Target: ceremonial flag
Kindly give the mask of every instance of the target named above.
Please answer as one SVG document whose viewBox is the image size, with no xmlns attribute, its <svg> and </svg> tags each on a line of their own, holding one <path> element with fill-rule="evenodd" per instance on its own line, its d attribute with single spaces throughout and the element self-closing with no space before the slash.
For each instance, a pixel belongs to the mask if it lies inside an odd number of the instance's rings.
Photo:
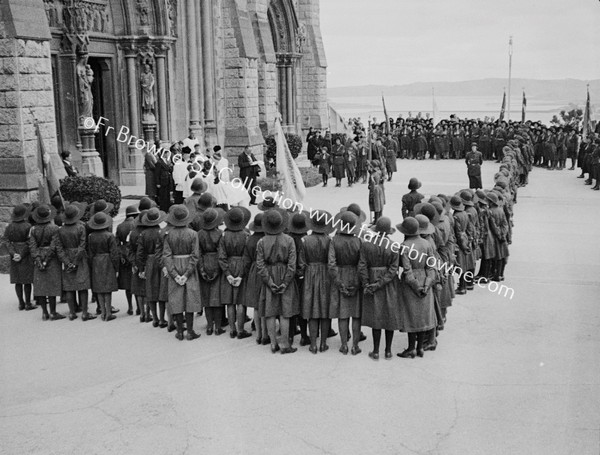
<svg viewBox="0 0 600 455">
<path fill-rule="evenodd" d="M 520 120 L 524 123 L 525 122 L 526 114 L 526 108 L 527 102 L 525 93 L 523 90 L 522 108 L 522 120 Z"/>
<path fill-rule="evenodd" d="M 296 163 L 293 158 L 286 140 L 281 124 L 280 119 L 276 117 L 275 124 L 276 154 L 276 167 L 282 186 L 281 190 L 284 198 L 287 198 L 296 203 L 302 202 L 306 193 L 306 189 L 300 172 Z"/>
<path fill-rule="evenodd" d="M 593 132 L 592 126 L 591 117 L 591 107 L 589 89 L 588 85 L 587 92 L 587 98 L 584 115 L 583 120 L 582 138 L 587 141 L 587 137 Z"/>
<path fill-rule="evenodd" d="M 502 104 L 500 113 L 499 117 L 499 121 L 503 121 L 504 119 L 506 104 L 506 92 L 504 92 Z"/>
<path fill-rule="evenodd" d="M 38 139 L 39 161 L 39 169 L 42 170 L 38 180 L 39 184 L 38 189 L 40 202 L 46 204 L 50 204 L 53 197 L 57 195 L 62 199 L 59 181 L 55 174 L 50 156 L 46 149 L 37 121 L 34 123 L 35 129 L 35 133 Z"/>
<path fill-rule="evenodd" d="M 385 118 L 385 122 L 386 134 L 389 134 L 390 132 L 389 116 L 388 116 L 387 112 L 384 97 L 382 93 L 382 101 L 384 114 Z"/>
</svg>

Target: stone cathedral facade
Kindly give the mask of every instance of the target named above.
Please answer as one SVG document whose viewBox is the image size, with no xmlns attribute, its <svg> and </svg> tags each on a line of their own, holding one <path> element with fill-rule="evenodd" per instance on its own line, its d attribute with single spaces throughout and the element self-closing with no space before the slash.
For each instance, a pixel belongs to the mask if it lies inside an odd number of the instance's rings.
<svg viewBox="0 0 600 455">
<path fill-rule="evenodd" d="M 73 162 L 82 172 L 105 176 L 122 185 L 138 185 L 143 183 L 143 151 L 136 149 L 134 136 L 150 143 L 166 144 L 185 138 L 192 130 L 205 148 L 220 143 L 231 158 L 248 145 L 261 155 L 265 136 L 272 131 L 275 116 L 281 114 L 284 129 L 300 134 L 310 126 L 319 128 L 327 126 L 326 63 L 319 23 L 319 0 L 0 0 L 0 221 L 6 221 L 11 206 L 19 202 L 35 200 L 39 173 L 38 146 L 34 126 L 36 120 L 58 173 L 64 171 L 58 154 L 65 149 L 71 152 Z M 85 120 L 106 118 L 103 125 L 92 126 Z M 118 136 L 119 131 L 127 131 L 129 143 Z"/>
</svg>

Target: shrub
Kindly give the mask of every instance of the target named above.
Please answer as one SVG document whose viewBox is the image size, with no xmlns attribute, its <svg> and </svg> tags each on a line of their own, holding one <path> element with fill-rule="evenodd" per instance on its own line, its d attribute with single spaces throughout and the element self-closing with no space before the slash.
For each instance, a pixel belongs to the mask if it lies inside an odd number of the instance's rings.
<svg viewBox="0 0 600 455">
<path fill-rule="evenodd" d="M 90 204 L 100 199 L 103 199 L 115 205 L 110 215 L 114 218 L 118 213 L 121 201 L 121 193 L 119 187 L 111 181 L 97 176 L 74 176 L 72 177 L 67 177 L 60 182 L 60 188 L 64 200 L 74 202 L 83 202 Z"/>
<path fill-rule="evenodd" d="M 267 167 L 275 167 L 276 163 L 276 143 L 274 135 L 270 135 L 265 138 L 267 149 L 265 155 L 264 160 Z M 296 159 L 301 152 L 303 146 L 301 137 L 295 134 L 291 133 L 285 133 L 286 140 L 291 153 L 293 158 Z"/>
<path fill-rule="evenodd" d="M 301 172 L 302 178 L 306 188 L 314 187 L 322 182 L 322 177 L 318 172 L 318 168 L 313 166 L 308 167 L 303 167 L 299 168 L 300 172 Z"/>
</svg>

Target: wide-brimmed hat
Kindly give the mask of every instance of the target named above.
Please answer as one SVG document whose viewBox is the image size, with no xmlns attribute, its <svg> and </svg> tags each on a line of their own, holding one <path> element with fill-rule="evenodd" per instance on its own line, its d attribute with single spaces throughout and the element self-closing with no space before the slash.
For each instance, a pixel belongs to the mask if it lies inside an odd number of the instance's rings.
<svg viewBox="0 0 600 455">
<path fill-rule="evenodd" d="M 415 216 L 415 218 L 419 224 L 419 234 L 422 235 L 429 235 L 434 233 L 435 229 L 433 225 L 430 221 L 428 217 L 423 214 L 419 214 Z"/>
<path fill-rule="evenodd" d="M 396 227 L 399 232 L 407 236 L 415 236 L 419 234 L 419 222 L 413 217 L 406 217 L 401 224 L 397 224 Z"/>
<path fill-rule="evenodd" d="M 308 225 L 313 233 L 319 233 L 328 234 L 334 231 L 333 223 L 333 216 L 329 212 L 322 210 L 315 210 L 312 214 L 308 221 Z"/>
<path fill-rule="evenodd" d="M 492 204 L 498 206 L 499 204 L 499 200 L 497 195 L 494 192 L 490 192 L 486 194 L 486 196 L 487 200 Z"/>
<path fill-rule="evenodd" d="M 193 180 L 191 185 L 190 188 L 192 192 L 197 194 L 201 194 L 206 192 L 208 188 L 208 186 L 204 179 L 198 177 Z"/>
<path fill-rule="evenodd" d="M 264 231 L 262 223 L 264 215 L 261 211 L 255 215 L 253 222 L 251 222 L 249 226 L 249 230 L 256 233 L 263 233 Z"/>
<path fill-rule="evenodd" d="M 137 206 L 135 204 L 127 207 L 125 213 L 126 218 L 133 217 L 131 216 L 136 216 L 140 214 L 140 212 Z"/>
<path fill-rule="evenodd" d="M 107 202 L 103 199 L 99 199 L 93 203 L 88 206 L 89 208 L 90 217 L 97 213 L 102 212 L 106 214 L 110 214 L 114 207 L 114 204 Z"/>
<path fill-rule="evenodd" d="M 210 193 L 204 192 L 198 199 L 196 205 L 197 210 L 200 211 L 204 211 L 209 208 L 214 208 L 216 204 L 216 198 Z"/>
<path fill-rule="evenodd" d="M 266 211 L 271 209 L 278 208 L 279 206 L 273 197 L 269 196 L 265 198 L 258 205 L 258 209 L 262 211 Z"/>
<path fill-rule="evenodd" d="M 18 222 L 26 220 L 29 216 L 30 214 L 29 210 L 26 205 L 20 204 L 13 208 L 13 210 L 11 214 L 11 221 L 14 222 Z"/>
<path fill-rule="evenodd" d="M 359 205 L 355 203 L 351 203 L 346 207 L 342 207 L 339 212 L 340 214 L 344 212 L 349 211 L 353 213 L 357 216 L 360 223 L 364 223 L 366 219 L 366 213 L 361 209 Z"/>
<path fill-rule="evenodd" d="M 247 208 L 241 207 L 233 207 L 225 214 L 224 219 L 225 224 L 228 230 L 233 231 L 240 231 L 244 229 L 248 222 L 251 216 L 250 212 Z"/>
<path fill-rule="evenodd" d="M 38 224 L 44 224 L 48 223 L 53 220 L 56 215 L 56 209 L 53 207 L 46 204 L 42 204 L 36 207 L 31 215 L 34 221 Z"/>
<path fill-rule="evenodd" d="M 394 233 L 395 229 L 391 226 L 391 220 L 387 217 L 380 217 L 377 221 L 373 227 L 373 230 L 377 233 L 381 233 L 390 235 Z"/>
<path fill-rule="evenodd" d="M 222 209 L 218 208 L 207 208 L 200 217 L 200 228 L 206 230 L 211 230 L 217 227 L 222 224 L 224 217 L 225 213 Z"/>
<path fill-rule="evenodd" d="M 408 187 L 409 190 L 414 190 L 419 189 L 422 185 L 420 181 L 416 178 L 415 179 L 414 177 L 409 180 Z"/>
<path fill-rule="evenodd" d="M 419 203 L 415 205 L 414 210 L 415 215 L 422 214 L 426 216 L 432 223 L 436 224 L 439 220 L 439 216 L 438 212 L 434 206 L 430 203 Z"/>
<path fill-rule="evenodd" d="M 85 212 L 85 204 L 83 207 L 77 203 L 71 203 L 66 206 L 62 215 L 62 221 L 64 225 L 72 225 L 76 223 L 82 218 Z"/>
<path fill-rule="evenodd" d="M 459 196 L 453 196 L 450 201 L 450 205 L 453 210 L 458 211 L 464 211 L 464 206 L 462 200 Z"/>
<path fill-rule="evenodd" d="M 479 203 L 484 204 L 482 205 L 487 205 L 487 198 L 486 193 L 482 190 L 477 190 L 476 193 L 477 198 Z"/>
<path fill-rule="evenodd" d="M 263 219 L 263 229 L 266 234 L 272 235 L 276 235 L 282 233 L 286 228 L 286 224 L 284 220 L 284 217 L 281 211 L 274 209 L 272 209 L 265 212 Z"/>
<path fill-rule="evenodd" d="M 441 202 L 437 201 L 435 201 L 431 203 L 432 205 L 436 210 L 440 216 L 440 220 L 441 218 L 441 216 L 444 212 L 444 206 Z"/>
<path fill-rule="evenodd" d="M 93 230 L 100 230 L 109 228 L 111 226 L 112 220 L 107 214 L 101 211 L 93 215 L 87 223 L 88 227 Z"/>
<path fill-rule="evenodd" d="M 186 206 L 182 204 L 178 204 L 171 207 L 168 215 L 166 220 L 168 224 L 177 227 L 183 227 L 188 225 L 192 221 L 193 217 Z"/>
<path fill-rule="evenodd" d="M 353 212 L 348 210 L 336 214 L 335 219 L 335 223 L 337 227 L 338 232 L 344 234 L 356 234 L 359 224 L 360 218 Z"/>
<path fill-rule="evenodd" d="M 309 213 L 305 211 L 301 211 L 303 212 L 295 213 L 289 217 L 287 232 L 291 234 L 296 234 L 300 235 L 305 234 L 310 230 L 308 224 Z"/>
<path fill-rule="evenodd" d="M 156 204 L 150 198 L 146 197 L 142 197 L 139 202 L 138 209 L 140 212 L 145 210 L 149 210 L 151 208 L 156 206 Z"/>
<path fill-rule="evenodd" d="M 469 207 L 474 207 L 473 196 L 470 191 L 463 191 L 460 193 L 460 197 L 462 201 L 464 206 Z"/>
<path fill-rule="evenodd" d="M 157 226 L 166 219 L 167 215 L 166 213 L 162 211 L 157 208 L 153 207 L 144 213 L 141 218 L 141 225 L 146 227 L 150 227 Z"/>
</svg>

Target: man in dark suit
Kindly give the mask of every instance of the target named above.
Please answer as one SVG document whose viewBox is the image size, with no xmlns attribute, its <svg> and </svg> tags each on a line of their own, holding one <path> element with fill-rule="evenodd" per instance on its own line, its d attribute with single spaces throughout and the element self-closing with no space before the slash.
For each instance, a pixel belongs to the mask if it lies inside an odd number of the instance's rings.
<svg viewBox="0 0 600 455">
<path fill-rule="evenodd" d="M 173 180 L 172 175 L 173 167 L 171 163 L 171 152 L 167 150 L 164 150 L 161 155 L 155 166 L 155 179 L 158 192 L 158 203 L 161 210 L 168 212 L 171 202 L 171 192 L 173 188 Z"/>
<path fill-rule="evenodd" d="M 238 165 L 240 169 L 240 179 L 242 180 L 245 187 L 248 191 L 251 199 L 250 204 L 252 205 L 256 205 L 254 190 L 256 186 L 256 180 L 260 172 L 259 164 L 255 157 L 251 152 L 249 147 L 246 146 L 243 153 L 238 156 Z"/>
<path fill-rule="evenodd" d="M 467 155 L 465 161 L 467 165 L 467 171 L 469 179 L 469 189 L 482 189 L 481 168 L 482 163 L 483 165 L 483 158 L 482 153 L 477 150 L 477 142 L 472 142 L 472 147 L 471 151 Z"/>
</svg>

